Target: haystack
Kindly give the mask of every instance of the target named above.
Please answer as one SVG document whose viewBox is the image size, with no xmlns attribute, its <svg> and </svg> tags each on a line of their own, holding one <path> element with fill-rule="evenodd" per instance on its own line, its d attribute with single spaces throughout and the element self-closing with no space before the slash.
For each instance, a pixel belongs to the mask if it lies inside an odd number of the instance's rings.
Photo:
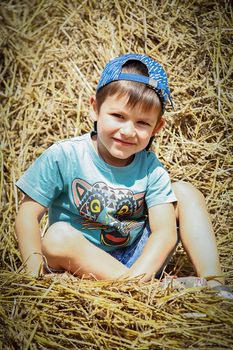
<svg viewBox="0 0 233 350">
<path fill-rule="evenodd" d="M 168 72 L 175 109 L 167 111 L 167 126 L 158 136 L 153 147 L 159 158 L 169 170 L 172 179 L 190 181 L 202 191 L 206 198 L 217 239 L 221 261 L 229 286 L 233 283 L 232 249 L 233 245 L 232 220 L 232 122 L 231 118 L 232 90 L 232 8 L 228 0 L 159 1 L 147 0 L 80 1 L 68 0 L 11 0 L 1 2 L 0 26 L 1 68 L 1 172 L 0 191 L 2 208 L 1 213 L 0 333 L 1 349 L 193 349 L 233 349 L 233 314 L 232 301 L 217 297 L 211 290 L 183 289 L 169 288 L 163 291 L 157 281 L 140 285 L 137 279 L 114 282 L 83 281 L 66 274 L 48 279 L 35 280 L 24 275 L 20 270 L 21 262 L 14 230 L 14 219 L 22 197 L 13 184 L 33 160 L 55 141 L 87 132 L 91 129 L 88 101 L 90 94 L 94 93 L 99 74 L 107 61 L 113 57 L 126 52 L 146 53 L 157 59 Z M 180 248 L 170 271 L 179 275 L 192 274 L 191 265 Z M 46 220 L 42 221 L 42 231 L 46 225 Z"/>
</svg>

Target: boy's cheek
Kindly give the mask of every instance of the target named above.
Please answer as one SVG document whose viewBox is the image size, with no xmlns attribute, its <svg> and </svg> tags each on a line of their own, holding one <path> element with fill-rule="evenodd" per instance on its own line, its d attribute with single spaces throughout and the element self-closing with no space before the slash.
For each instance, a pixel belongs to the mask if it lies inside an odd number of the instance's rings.
<svg viewBox="0 0 233 350">
<path fill-rule="evenodd" d="M 101 123 L 100 124 L 100 128 L 102 128 L 105 132 L 112 131 L 112 129 L 119 128 L 121 127 L 120 124 L 115 121 L 111 118 L 110 118 L 106 120 Z"/>
</svg>

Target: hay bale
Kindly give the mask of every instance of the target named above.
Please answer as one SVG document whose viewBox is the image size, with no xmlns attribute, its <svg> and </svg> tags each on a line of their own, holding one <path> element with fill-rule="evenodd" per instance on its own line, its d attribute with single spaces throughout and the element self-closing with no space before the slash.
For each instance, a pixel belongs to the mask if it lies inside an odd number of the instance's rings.
<svg viewBox="0 0 233 350">
<path fill-rule="evenodd" d="M 0 189 L 2 210 L 1 215 L 0 251 L 1 257 L 0 335 L 3 349 L 64 349 L 68 348 L 121 349 L 228 349 L 233 347 L 232 326 L 232 302 L 215 297 L 211 291 L 181 290 L 161 290 L 157 282 L 139 285 L 137 279 L 115 282 L 82 281 L 65 274 L 48 280 L 34 280 L 27 277 L 19 270 L 21 262 L 14 231 L 14 221 L 21 197 L 14 187 L 14 182 L 37 156 L 55 141 L 84 133 L 91 129 L 88 101 L 89 95 L 93 93 L 101 70 L 109 59 L 117 55 L 131 51 L 148 54 L 159 60 L 168 72 L 175 108 L 167 112 L 168 126 L 157 137 L 154 149 L 161 160 L 169 170 L 172 179 L 190 181 L 200 189 L 206 197 L 217 238 L 221 261 L 229 284 L 233 284 L 232 250 L 233 246 L 231 194 L 232 131 L 231 114 L 232 94 L 231 90 L 232 54 L 230 31 L 232 13 L 229 1 L 177 1 L 163 2 L 148 0 L 142 2 L 118 0 L 109 2 L 60 0 L 55 2 L 51 0 L 15 1 L 2 1 L 0 6 L 1 88 L 1 174 Z M 189 263 L 180 249 L 172 271 L 184 274 L 191 271 Z"/>
</svg>

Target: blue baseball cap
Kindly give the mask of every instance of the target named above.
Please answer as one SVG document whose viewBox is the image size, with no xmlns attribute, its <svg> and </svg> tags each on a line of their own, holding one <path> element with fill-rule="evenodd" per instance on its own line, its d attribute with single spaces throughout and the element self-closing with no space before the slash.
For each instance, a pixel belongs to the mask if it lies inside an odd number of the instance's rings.
<svg viewBox="0 0 233 350">
<path fill-rule="evenodd" d="M 168 79 L 165 71 L 161 65 L 156 61 L 146 55 L 142 54 L 129 53 L 115 58 L 108 62 L 105 67 L 101 75 L 99 82 L 97 86 L 97 92 L 103 87 L 108 84 L 114 81 L 124 80 L 137 82 L 146 84 L 151 88 L 155 90 L 162 104 L 162 111 L 164 112 L 168 99 L 174 109 L 168 83 Z M 140 74 L 122 73 L 122 67 L 128 60 L 136 60 L 140 61 L 146 65 L 148 72 L 149 76 L 145 76 Z"/>
</svg>

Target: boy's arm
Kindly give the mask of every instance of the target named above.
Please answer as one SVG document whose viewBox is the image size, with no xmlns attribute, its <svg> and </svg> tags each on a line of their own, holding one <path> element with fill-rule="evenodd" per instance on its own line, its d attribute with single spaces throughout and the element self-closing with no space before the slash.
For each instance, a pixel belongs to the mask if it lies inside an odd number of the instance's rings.
<svg viewBox="0 0 233 350">
<path fill-rule="evenodd" d="M 154 206 L 149 209 L 149 221 L 151 233 L 141 255 L 128 271 L 127 276 L 132 277 L 139 276 L 137 275 L 145 274 L 140 281 L 144 282 L 150 280 L 153 275 L 158 272 L 163 265 L 166 260 L 168 256 L 174 248 L 177 242 L 176 220 L 174 207 L 172 203 L 162 204 Z"/>
<path fill-rule="evenodd" d="M 41 246 L 41 239 L 40 228 L 39 224 L 41 219 L 45 213 L 47 209 L 31 198 L 26 195 L 19 209 L 16 219 L 16 232 L 18 239 L 19 248 L 22 256 L 23 263 L 27 264 L 26 265 L 26 270 L 31 276 L 38 277 L 41 271 L 43 264 Z"/>
</svg>

